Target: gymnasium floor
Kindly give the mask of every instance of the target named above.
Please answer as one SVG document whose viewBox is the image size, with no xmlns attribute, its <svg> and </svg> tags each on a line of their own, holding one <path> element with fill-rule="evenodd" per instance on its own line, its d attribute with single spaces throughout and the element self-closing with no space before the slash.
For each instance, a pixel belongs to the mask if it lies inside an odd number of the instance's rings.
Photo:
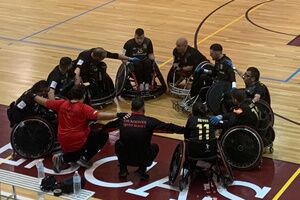
<svg viewBox="0 0 300 200">
<path fill-rule="evenodd" d="M 0 1 L 0 94 L 1 114 L 0 121 L 0 149 L 6 151 L 0 151 L 0 168 L 36 176 L 35 168 L 29 169 L 24 167 L 32 161 L 25 160 L 17 166 L 12 165 L 11 151 L 8 145 L 10 133 L 5 115 L 5 106 L 17 98 L 37 80 L 44 79 L 63 56 L 69 56 L 75 59 L 80 51 L 99 46 L 113 52 L 121 52 L 124 43 L 133 36 L 134 30 L 138 27 L 144 28 L 146 35 L 153 40 L 156 59 L 164 76 L 168 73 L 172 60 L 171 54 L 177 38 L 182 36 L 188 38 L 190 45 L 197 44 L 199 50 L 209 58 L 209 46 L 216 42 L 222 44 L 225 52 L 241 71 L 250 66 L 258 66 L 262 75 L 261 81 L 267 85 L 271 93 L 273 110 L 276 114 L 274 127 L 276 134 L 273 154 L 266 154 L 262 168 L 251 171 L 235 172 L 236 180 L 255 184 L 260 187 L 261 196 L 256 196 L 254 191 L 244 186 L 230 186 L 228 190 L 237 196 L 230 199 L 298 199 L 300 176 L 300 141 L 299 137 L 300 107 L 300 75 L 300 44 L 298 36 L 300 32 L 299 10 L 300 0 L 273 0 L 269 1 L 247 0 L 224 1 L 220 0 L 206 1 L 202 0 L 176 1 L 104 0 L 94 0 L 76 1 L 68 0 L 54 1 L 12 0 L 10 1 Z M 94 174 L 96 179 L 88 179 L 87 188 L 96 191 L 95 198 L 108 199 L 145 199 L 141 195 L 148 191 L 150 199 L 209 199 L 208 195 L 220 199 L 227 199 L 222 191 L 210 194 L 204 191 L 202 182 L 191 185 L 189 190 L 180 193 L 163 184 L 168 172 L 169 157 L 178 141 L 155 136 L 153 140 L 160 144 L 161 150 L 157 159 L 157 163 L 149 172 L 152 178 L 147 182 L 139 182 L 135 176 L 129 176 L 130 185 L 118 188 L 104 187 L 100 180 L 118 183 L 117 174 L 117 163 L 113 161 L 92 171 L 79 171 L 86 176 Z M 172 96 L 164 95 L 156 99 L 148 101 L 146 105 L 146 113 L 162 120 L 184 125 L 187 117 L 173 110 L 171 104 Z M 95 158 L 95 162 L 107 158 L 115 159 L 112 147 L 113 135 L 109 143 Z M 107 59 L 108 72 L 114 80 L 114 76 L 121 62 Z M 105 110 L 114 111 L 129 111 L 129 102 L 120 102 L 119 108 L 115 105 L 108 106 Z M 244 86 L 241 79 L 237 77 L 239 88 Z M 177 139 L 183 139 L 177 135 L 167 135 Z M 50 169 L 49 157 L 44 161 Z M 150 189 L 154 185 L 158 186 Z"/>
</svg>

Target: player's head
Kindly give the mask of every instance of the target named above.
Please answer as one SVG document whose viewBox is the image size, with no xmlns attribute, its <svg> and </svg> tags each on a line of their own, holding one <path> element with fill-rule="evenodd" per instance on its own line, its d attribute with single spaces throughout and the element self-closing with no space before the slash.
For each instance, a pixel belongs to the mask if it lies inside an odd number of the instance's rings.
<svg viewBox="0 0 300 200">
<path fill-rule="evenodd" d="M 142 28 L 138 28 L 135 30 L 135 34 L 134 36 L 135 42 L 139 45 L 141 45 L 143 42 L 145 38 L 144 34 L 144 30 Z"/>
<path fill-rule="evenodd" d="M 260 74 L 259 70 L 255 67 L 249 67 L 244 74 L 243 77 L 244 82 L 246 86 L 249 86 L 257 82 L 258 80 L 259 82 Z"/>
<path fill-rule="evenodd" d="M 60 60 L 59 65 L 59 69 L 62 74 L 65 74 L 72 66 L 72 59 L 69 57 L 62 57 Z"/>
<path fill-rule="evenodd" d="M 107 54 L 106 50 L 102 49 L 104 48 L 98 47 L 96 48 L 94 48 L 91 55 L 94 60 L 101 61 L 105 58 L 106 58 Z"/>
<path fill-rule="evenodd" d="M 222 55 L 223 48 L 220 44 L 214 43 L 216 44 L 212 44 L 210 47 L 210 56 L 211 56 L 213 60 L 218 60 Z"/>
<path fill-rule="evenodd" d="M 36 94 L 40 96 L 42 96 L 46 98 L 48 97 L 48 93 L 50 89 L 47 81 L 43 80 L 41 80 L 37 82 L 31 87 L 30 92 L 31 90 L 31 92 Z"/>
<path fill-rule="evenodd" d="M 188 46 L 188 42 L 186 38 L 179 38 L 178 40 L 177 38 L 176 45 L 176 49 L 178 53 L 183 54 L 186 52 Z"/>
<path fill-rule="evenodd" d="M 203 117 L 207 116 L 207 110 L 208 110 L 206 105 L 200 102 L 196 102 L 193 106 L 192 108 L 192 112 L 193 116 L 199 116 Z"/>
<path fill-rule="evenodd" d="M 234 104 L 238 105 L 239 104 L 246 99 L 246 94 L 244 89 L 234 89 L 231 93 L 232 99 Z"/>
<path fill-rule="evenodd" d="M 85 86 L 83 85 L 76 85 L 70 90 L 69 94 L 70 98 L 70 100 L 74 100 L 81 101 L 83 102 L 85 98 L 86 94 Z"/>
<path fill-rule="evenodd" d="M 131 107 L 131 111 L 134 112 L 138 112 L 145 113 L 144 101 L 142 97 L 138 96 L 136 97 L 132 100 Z"/>
</svg>

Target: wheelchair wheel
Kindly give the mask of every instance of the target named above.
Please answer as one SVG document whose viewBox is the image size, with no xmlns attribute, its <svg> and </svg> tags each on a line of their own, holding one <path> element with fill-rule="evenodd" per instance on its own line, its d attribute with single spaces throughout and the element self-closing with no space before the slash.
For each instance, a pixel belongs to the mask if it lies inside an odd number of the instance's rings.
<svg viewBox="0 0 300 200">
<path fill-rule="evenodd" d="M 118 70 L 116 75 L 115 84 L 116 96 L 119 96 L 122 92 L 125 87 L 127 80 L 128 75 L 129 77 L 129 71 L 126 65 L 125 64 L 121 64 Z"/>
<path fill-rule="evenodd" d="M 274 124 L 274 114 L 272 109 L 266 101 L 261 100 L 255 103 L 255 104 L 258 109 L 261 113 L 261 116 L 263 120 L 267 122 L 268 123 L 264 125 L 267 127 L 270 125 L 273 126 Z M 266 128 L 264 127 L 259 127 L 262 128 Z"/>
<path fill-rule="evenodd" d="M 176 147 L 174 152 L 172 158 L 169 169 L 169 181 L 172 185 L 173 184 L 175 183 L 180 172 L 182 168 L 183 163 L 185 155 L 184 154 L 185 150 L 185 146 L 184 142 L 180 142 Z"/>
<path fill-rule="evenodd" d="M 19 124 L 15 125 L 11 133 L 11 144 L 14 151 L 15 152 L 22 157 L 27 158 L 33 159 L 41 157 L 50 153 L 54 147 L 55 135 L 53 129 L 49 123 L 43 119 L 38 117 L 34 117 L 23 120 Z"/>
<path fill-rule="evenodd" d="M 245 170 L 253 168 L 259 165 L 261 161 L 262 157 L 263 147 L 263 142 L 260 135 L 253 129 L 249 127 L 243 126 L 236 126 L 231 128 L 222 136 L 221 141 L 221 145 L 226 159 L 230 165 L 238 169 Z"/>
<path fill-rule="evenodd" d="M 156 77 L 159 81 L 161 85 L 162 91 L 161 93 L 165 93 L 167 88 L 167 86 L 162 74 L 160 71 L 160 70 L 157 64 L 155 63 L 154 62 L 153 67 Z"/>
<path fill-rule="evenodd" d="M 234 177 L 233 174 L 232 169 L 228 162 L 225 158 L 225 155 L 222 148 L 221 147 L 220 143 L 218 141 L 217 143 L 218 150 L 219 156 L 219 158 L 222 162 L 224 169 L 225 173 L 220 169 L 221 174 L 223 183 L 223 185 L 225 188 L 229 185 L 234 181 Z"/>
<path fill-rule="evenodd" d="M 214 84 L 209 88 L 209 89 L 206 96 L 206 102 L 209 109 L 215 115 L 222 114 L 227 112 L 227 108 L 231 106 L 227 105 L 226 105 L 229 100 L 229 96 L 231 95 L 228 95 L 229 91 L 230 91 L 231 85 L 229 82 L 218 82 Z"/>
<path fill-rule="evenodd" d="M 271 126 L 269 127 L 268 127 L 262 137 L 263 143 L 264 143 L 264 147 L 268 147 L 272 145 L 275 139 L 275 134 L 274 130 Z"/>
</svg>

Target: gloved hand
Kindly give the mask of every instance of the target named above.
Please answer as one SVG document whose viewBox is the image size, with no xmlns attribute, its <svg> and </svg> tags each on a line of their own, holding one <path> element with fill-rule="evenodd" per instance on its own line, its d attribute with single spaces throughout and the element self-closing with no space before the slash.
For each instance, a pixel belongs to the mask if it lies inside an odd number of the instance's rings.
<svg viewBox="0 0 300 200">
<path fill-rule="evenodd" d="M 135 64 L 141 61 L 139 58 L 134 57 L 130 57 L 129 56 L 128 61 L 134 63 Z"/>
<path fill-rule="evenodd" d="M 216 116 L 211 116 L 210 119 L 211 123 L 214 125 L 218 124 L 223 118 L 223 116 L 222 115 L 218 115 Z"/>
<path fill-rule="evenodd" d="M 117 118 L 123 119 L 128 113 L 121 112 L 117 112 L 119 113 L 116 113 Z"/>
</svg>

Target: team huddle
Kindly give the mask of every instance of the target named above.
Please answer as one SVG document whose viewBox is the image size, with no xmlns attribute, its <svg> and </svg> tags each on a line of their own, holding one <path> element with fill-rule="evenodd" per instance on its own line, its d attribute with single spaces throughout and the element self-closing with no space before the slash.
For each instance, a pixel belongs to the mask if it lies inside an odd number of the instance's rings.
<svg viewBox="0 0 300 200">
<path fill-rule="evenodd" d="M 230 58 L 223 53 L 223 47 L 217 43 L 210 46 L 210 55 L 214 63 L 210 62 L 200 51 L 188 45 L 187 39 L 179 38 L 173 51 L 174 60 L 165 84 L 155 60 L 153 45 L 150 39 L 145 36 L 143 29 L 137 28 L 134 37 L 123 45 L 123 54 L 113 53 L 98 47 L 81 52 L 75 61 L 68 57 L 62 57 L 58 65 L 49 74 L 47 80 L 40 80 L 10 105 L 7 112 L 11 127 L 15 127 L 24 120 L 34 116 L 41 116 L 44 110 L 54 112 L 56 117 L 52 122 L 61 151 L 54 154 L 52 158 L 54 172 L 59 173 L 63 168 L 65 163 L 75 163 L 85 168 L 89 168 L 93 165 L 92 159 L 107 142 L 109 135 L 108 130 L 116 129 L 120 131 L 120 137 L 115 144 L 115 152 L 118 158 L 119 166 L 119 178 L 126 178 L 128 174 L 127 166 L 134 166 L 138 167 L 136 172 L 142 180 L 150 179 L 146 169 L 152 164 L 159 152 L 159 146 L 150 142 L 154 132 L 174 133 L 183 134 L 185 139 L 189 141 L 211 141 L 217 138 L 216 130 L 221 130 L 219 139 L 224 138 L 230 128 L 239 125 L 250 127 L 260 133 L 262 129 L 262 123 L 266 121 L 262 108 L 258 106 L 258 102 L 265 101 L 269 107 L 271 102 L 267 87 L 260 82 L 260 71 L 255 67 L 249 67 L 244 74 L 236 68 Z M 145 97 L 153 96 L 155 91 L 159 89 L 163 94 L 169 85 L 169 92 L 178 94 L 183 88 L 188 91 L 178 105 L 191 113 L 184 127 L 170 123 L 166 123 L 152 117 L 145 115 Z M 131 106 L 131 112 L 113 113 L 98 111 L 92 107 L 97 104 L 109 101 L 121 94 L 121 90 L 131 90 L 133 95 Z M 114 84 L 106 71 L 107 65 L 102 61 L 106 58 L 122 60 L 121 66 L 126 73 L 117 74 L 118 82 Z M 113 120 L 102 128 L 92 128 L 91 124 L 98 120 Z M 244 81 L 245 87 L 237 89 L 236 78 L 237 73 Z M 196 163 L 189 161 L 189 169 L 195 169 Z M 161 86 L 157 85 L 156 77 L 161 81 Z M 135 81 L 131 85 L 131 79 Z"/>
</svg>

